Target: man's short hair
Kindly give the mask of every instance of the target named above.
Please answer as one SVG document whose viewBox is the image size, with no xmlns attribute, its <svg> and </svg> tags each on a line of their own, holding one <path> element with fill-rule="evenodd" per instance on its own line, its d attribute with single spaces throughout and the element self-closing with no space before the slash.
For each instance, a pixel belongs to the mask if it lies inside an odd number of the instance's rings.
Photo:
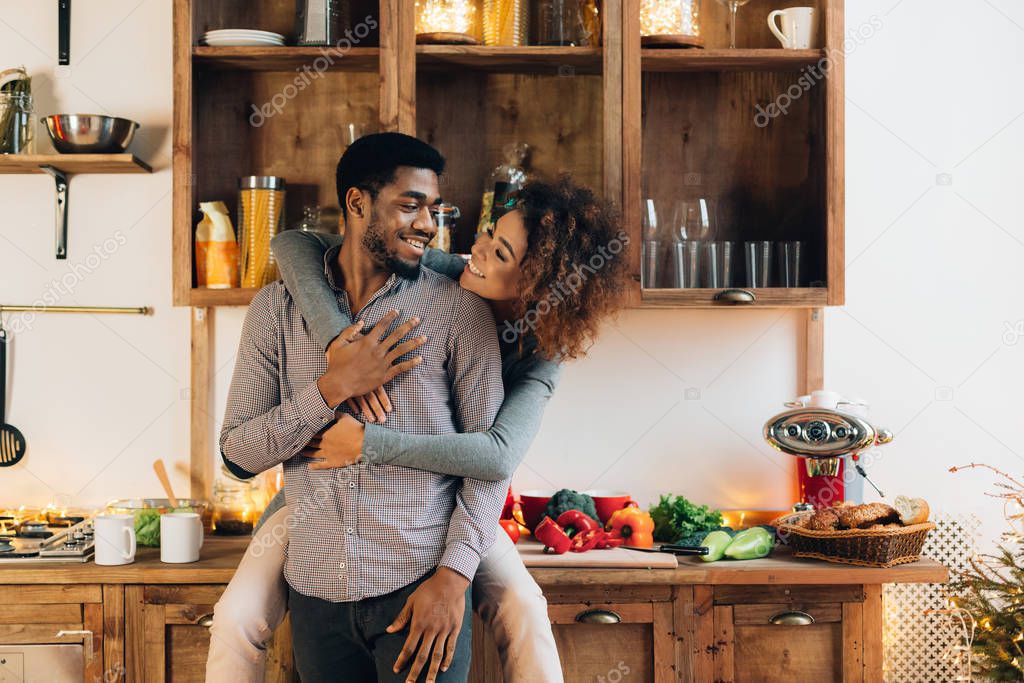
<svg viewBox="0 0 1024 683">
<path fill-rule="evenodd" d="M 395 181 L 396 169 L 401 166 L 429 169 L 440 175 L 445 169 L 445 159 L 437 149 L 414 137 L 399 133 L 387 132 L 364 136 L 351 144 L 339 160 L 336 171 L 336 182 L 338 197 L 343 215 L 347 215 L 345 198 L 349 189 L 355 187 L 367 192 L 375 199 L 382 187 Z"/>
</svg>

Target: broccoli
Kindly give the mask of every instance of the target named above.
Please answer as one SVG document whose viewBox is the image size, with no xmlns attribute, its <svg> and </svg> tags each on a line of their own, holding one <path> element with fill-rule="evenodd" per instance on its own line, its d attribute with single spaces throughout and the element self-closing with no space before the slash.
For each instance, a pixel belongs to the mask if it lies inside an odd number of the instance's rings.
<svg viewBox="0 0 1024 683">
<path fill-rule="evenodd" d="M 595 504 L 591 496 L 568 489 L 561 489 L 551 497 L 546 509 L 546 515 L 556 521 L 560 515 L 567 510 L 579 510 L 596 521 L 598 520 Z"/>
</svg>

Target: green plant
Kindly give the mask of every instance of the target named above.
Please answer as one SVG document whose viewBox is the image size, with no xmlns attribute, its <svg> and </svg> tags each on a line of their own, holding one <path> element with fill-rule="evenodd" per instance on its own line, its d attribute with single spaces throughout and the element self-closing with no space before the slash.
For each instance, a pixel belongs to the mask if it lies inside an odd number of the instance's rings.
<svg viewBox="0 0 1024 683">
<path fill-rule="evenodd" d="M 690 537 L 702 532 L 707 532 L 723 526 L 723 518 L 719 511 L 713 510 L 706 505 L 696 505 L 682 496 L 666 494 L 661 496 L 658 503 L 650 508 L 650 513 L 655 523 L 654 537 L 656 541 L 674 543 L 685 537 Z"/>
</svg>

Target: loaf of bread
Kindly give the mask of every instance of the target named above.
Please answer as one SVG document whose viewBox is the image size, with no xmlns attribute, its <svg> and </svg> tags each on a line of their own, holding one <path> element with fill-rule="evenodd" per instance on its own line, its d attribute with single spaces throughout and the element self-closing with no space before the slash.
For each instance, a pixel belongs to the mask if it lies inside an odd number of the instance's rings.
<svg viewBox="0 0 1024 683">
<path fill-rule="evenodd" d="M 899 521 L 899 513 L 892 507 L 886 504 L 877 502 L 845 508 L 837 509 L 840 529 L 846 529 L 867 528 L 877 524 L 887 524 Z"/>
<path fill-rule="evenodd" d="M 805 527 L 810 530 L 817 531 L 824 531 L 835 530 L 838 528 L 839 518 L 837 514 L 838 508 L 825 508 L 817 510 L 806 520 Z"/>
<path fill-rule="evenodd" d="M 900 518 L 900 521 L 905 525 L 919 524 L 928 521 L 930 514 L 930 509 L 928 503 L 922 498 L 911 498 L 904 496 L 897 496 L 894 502 Z"/>
</svg>

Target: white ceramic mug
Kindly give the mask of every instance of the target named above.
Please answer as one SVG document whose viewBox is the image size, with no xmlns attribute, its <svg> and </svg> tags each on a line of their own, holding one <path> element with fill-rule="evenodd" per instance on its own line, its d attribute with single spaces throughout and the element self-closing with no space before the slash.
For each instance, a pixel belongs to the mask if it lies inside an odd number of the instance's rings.
<svg viewBox="0 0 1024 683">
<path fill-rule="evenodd" d="M 160 519 L 160 560 L 165 563 L 189 563 L 198 561 L 204 538 L 202 522 L 199 514 L 192 512 L 163 513 Z"/>
<path fill-rule="evenodd" d="M 817 47 L 817 26 L 816 13 L 814 7 L 794 7 L 771 12 L 768 17 L 768 25 L 771 31 L 781 43 L 784 49 L 808 49 Z M 776 21 L 776 17 L 781 17 L 781 30 Z"/>
<path fill-rule="evenodd" d="M 133 515 L 121 514 L 97 516 L 94 520 L 95 561 L 96 565 L 122 565 L 131 563 L 135 560 L 136 546 L 136 537 L 134 527 L 135 519 Z"/>
</svg>

